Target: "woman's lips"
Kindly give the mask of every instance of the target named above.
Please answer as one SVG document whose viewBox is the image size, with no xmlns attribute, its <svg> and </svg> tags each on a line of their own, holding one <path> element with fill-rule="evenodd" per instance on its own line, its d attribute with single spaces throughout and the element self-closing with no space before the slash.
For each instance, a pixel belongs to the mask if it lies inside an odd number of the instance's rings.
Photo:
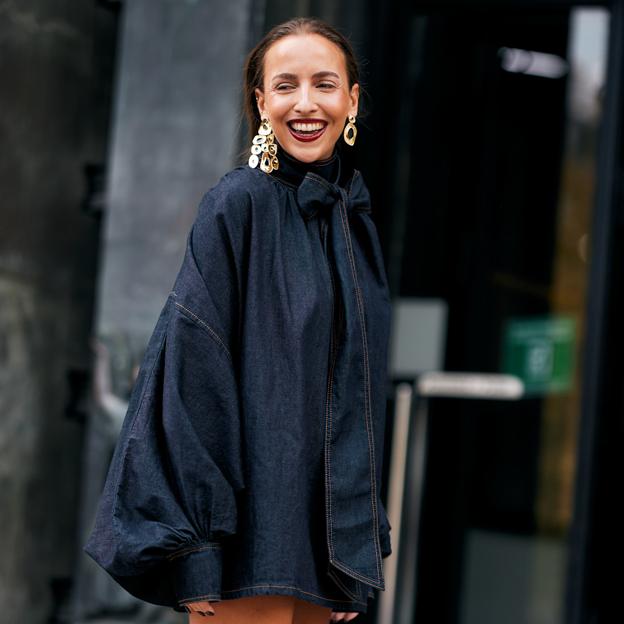
<svg viewBox="0 0 624 624">
<path fill-rule="evenodd" d="M 295 130 L 287 123 L 289 131 L 294 138 L 302 142 L 308 142 L 313 141 L 319 138 L 324 132 L 327 126 L 328 125 L 324 125 L 322 129 L 312 132 L 305 133 L 299 132 Z"/>
</svg>

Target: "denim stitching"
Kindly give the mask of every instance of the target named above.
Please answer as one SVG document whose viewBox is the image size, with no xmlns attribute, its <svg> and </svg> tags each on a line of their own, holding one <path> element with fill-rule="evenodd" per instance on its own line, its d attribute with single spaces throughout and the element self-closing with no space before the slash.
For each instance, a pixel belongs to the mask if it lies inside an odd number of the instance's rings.
<svg viewBox="0 0 624 624">
<path fill-rule="evenodd" d="M 342 582 L 336 574 L 329 568 L 327 573 L 345 593 L 353 600 L 357 602 L 357 596 L 350 591 Z"/>
<path fill-rule="evenodd" d="M 222 547 L 220 543 L 213 542 L 213 543 L 198 545 L 200 546 L 186 548 L 182 550 L 176 551 L 166 557 L 169 561 L 182 556 L 196 552 L 208 550 L 216 550 Z"/>
<path fill-rule="evenodd" d="M 283 588 L 292 589 L 302 593 L 332 602 L 343 603 L 353 602 L 364 605 L 368 603 L 357 600 L 350 601 L 327 598 L 324 596 L 318 595 L 314 593 L 306 591 L 294 586 L 271 584 L 260 584 L 251 586 L 241 587 L 229 590 L 221 590 L 221 594 L 214 594 L 207 594 L 186 598 L 178 604 L 185 604 L 189 602 L 197 601 L 205 598 L 210 599 L 210 598 L 219 599 L 222 594 L 231 593 L 238 591 L 265 587 L 269 588 L 273 587 L 278 588 Z"/>
<path fill-rule="evenodd" d="M 373 541 L 376 553 L 376 565 L 379 579 L 382 577 L 380 566 L 381 555 L 378 534 L 379 529 L 376 503 L 375 462 L 372 432 L 372 420 L 370 412 L 370 376 L 363 304 L 361 297 L 361 291 L 359 286 L 349 231 L 348 221 L 345 223 L 346 209 L 343 197 L 339 205 L 341 209 L 340 214 L 347 247 L 347 255 L 350 261 L 350 266 L 355 286 L 356 301 L 358 306 L 358 312 L 360 319 L 363 348 L 365 363 L 365 420 L 369 442 L 369 458 L 371 473 L 370 477 L 371 483 L 371 504 L 373 512 L 373 526 L 374 532 Z"/>
<path fill-rule="evenodd" d="M 331 183 L 320 175 L 310 171 L 308 171 L 304 177 L 309 177 L 315 181 L 326 187 L 328 190 L 333 191 L 335 190 L 335 185 Z"/>
<path fill-rule="evenodd" d="M 331 563 L 336 567 L 344 572 L 348 575 L 361 581 L 369 585 L 372 585 L 376 588 L 383 590 L 383 587 L 380 583 L 373 579 L 365 576 L 353 570 L 338 560 L 332 560 Z"/>
<path fill-rule="evenodd" d="M 325 481 L 327 490 L 326 503 L 326 527 L 330 562 L 333 558 L 333 539 L 331 505 L 331 454 L 330 456 L 332 408 L 331 393 L 333 385 L 333 371 L 335 364 L 335 359 L 336 347 L 334 333 L 334 319 L 336 304 L 336 295 L 335 282 L 329 260 L 326 255 L 326 259 L 332 287 L 332 311 L 330 331 L 330 363 L 328 376 L 325 412 Z"/>
<path fill-rule="evenodd" d="M 227 347 L 224 342 L 213 328 L 211 327 L 204 321 L 194 313 L 183 305 L 176 301 L 175 305 L 185 311 L 196 321 L 206 328 L 210 334 L 214 339 L 223 349 L 230 360 L 232 360 L 231 355 Z"/>
</svg>

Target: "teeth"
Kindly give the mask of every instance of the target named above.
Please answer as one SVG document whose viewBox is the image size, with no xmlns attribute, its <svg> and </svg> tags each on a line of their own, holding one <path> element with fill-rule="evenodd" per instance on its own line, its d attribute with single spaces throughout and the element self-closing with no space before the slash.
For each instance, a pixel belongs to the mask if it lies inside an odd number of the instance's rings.
<svg viewBox="0 0 624 624">
<path fill-rule="evenodd" d="M 292 122 L 291 125 L 292 128 L 297 131 L 305 131 L 309 132 L 323 129 L 324 125 L 323 123 L 310 123 Z"/>
</svg>

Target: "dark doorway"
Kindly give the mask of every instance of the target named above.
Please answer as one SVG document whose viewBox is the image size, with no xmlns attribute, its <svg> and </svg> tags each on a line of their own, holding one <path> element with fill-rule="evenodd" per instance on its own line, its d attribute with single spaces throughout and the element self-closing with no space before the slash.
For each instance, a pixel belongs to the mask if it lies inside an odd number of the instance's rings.
<svg viewBox="0 0 624 624">
<path fill-rule="evenodd" d="M 385 67 L 386 98 L 376 99 L 378 125 L 370 132 L 381 153 L 391 154 L 377 169 L 391 181 L 391 204 L 379 218 L 387 253 L 387 263 L 396 298 L 423 298 L 443 301 L 448 311 L 443 370 L 515 374 L 525 382 L 526 396 L 515 403 L 438 398 L 431 403 L 425 486 L 420 533 L 415 622 L 474 624 L 565 624 L 566 587 L 579 451 L 591 262 L 599 131 L 602 123 L 610 12 L 601 8 L 526 8 L 417 9 L 402 16 L 399 38 L 388 43 L 396 60 Z M 381 82 L 374 84 L 373 98 L 383 90 Z"/>
</svg>

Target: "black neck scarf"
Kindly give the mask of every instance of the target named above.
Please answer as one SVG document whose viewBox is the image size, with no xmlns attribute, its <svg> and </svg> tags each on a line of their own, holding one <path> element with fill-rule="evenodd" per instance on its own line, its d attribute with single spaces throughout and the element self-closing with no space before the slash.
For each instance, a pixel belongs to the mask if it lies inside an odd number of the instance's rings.
<svg viewBox="0 0 624 624">
<path fill-rule="evenodd" d="M 282 179 L 298 187 L 308 171 L 320 176 L 332 184 L 341 185 L 344 179 L 342 164 L 338 149 L 335 146 L 332 155 L 325 159 L 317 160 L 309 163 L 298 160 L 280 146 L 278 149 L 279 168 L 275 173 Z"/>
</svg>

